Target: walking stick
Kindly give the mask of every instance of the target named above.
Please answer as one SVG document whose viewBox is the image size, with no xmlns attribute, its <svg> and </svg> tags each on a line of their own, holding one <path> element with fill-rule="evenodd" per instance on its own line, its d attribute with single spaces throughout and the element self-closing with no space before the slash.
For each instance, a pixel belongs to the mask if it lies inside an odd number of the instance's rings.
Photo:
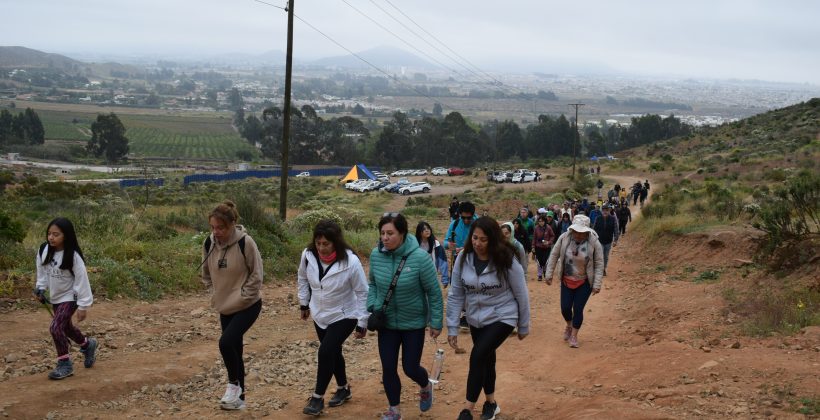
<svg viewBox="0 0 820 420">
<path fill-rule="evenodd" d="M 41 303 L 46 309 L 51 316 L 53 318 L 54 318 L 54 314 L 52 309 L 50 305 L 50 301 L 48 297 L 45 295 L 45 291 L 41 291 L 35 288 L 34 293 L 34 294 Z"/>
</svg>

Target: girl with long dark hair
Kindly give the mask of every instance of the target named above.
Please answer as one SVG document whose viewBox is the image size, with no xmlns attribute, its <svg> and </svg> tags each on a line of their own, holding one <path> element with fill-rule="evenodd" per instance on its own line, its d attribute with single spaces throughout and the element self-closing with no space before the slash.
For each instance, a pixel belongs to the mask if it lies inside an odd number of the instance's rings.
<svg viewBox="0 0 820 420">
<path fill-rule="evenodd" d="M 510 242 L 504 239 L 499 225 L 494 219 L 485 216 L 476 220 L 471 227 L 469 240 L 455 262 L 452 279 L 452 286 L 448 292 L 447 311 L 448 343 L 454 348 L 458 349 L 459 319 L 460 311 L 464 307 L 473 342 L 466 388 L 466 401 L 459 415 L 460 420 L 472 419 L 472 411 L 482 390 L 486 396 L 481 418 L 492 418 L 501 411 L 495 399 L 496 364 L 496 350 L 517 327 L 519 341 L 529 334 L 529 299 L 523 268 L 513 256 L 515 251 Z"/>
<path fill-rule="evenodd" d="M 448 261 L 444 249 L 436 238 L 429 223 L 425 221 L 420 221 L 417 225 L 415 235 L 420 247 L 423 251 L 427 252 L 430 256 L 441 278 L 441 284 L 446 288 L 449 284 Z"/>
<path fill-rule="evenodd" d="M 73 375 L 73 365 L 70 359 L 70 340 L 80 345 L 80 351 L 85 355 L 84 365 L 86 369 L 92 367 L 95 361 L 97 345 L 96 339 L 84 335 L 70 320 L 76 311 L 78 323 L 86 319 L 88 310 L 94 301 L 82 251 L 79 245 L 73 224 L 67 218 L 56 218 L 48 224 L 46 232 L 47 241 L 41 245 L 36 257 L 36 267 L 37 275 L 35 294 L 38 300 L 45 305 L 49 303 L 45 293 L 49 290 L 49 296 L 54 314 L 50 328 L 57 352 L 57 367 L 49 373 L 48 378 L 58 380 Z"/>
</svg>

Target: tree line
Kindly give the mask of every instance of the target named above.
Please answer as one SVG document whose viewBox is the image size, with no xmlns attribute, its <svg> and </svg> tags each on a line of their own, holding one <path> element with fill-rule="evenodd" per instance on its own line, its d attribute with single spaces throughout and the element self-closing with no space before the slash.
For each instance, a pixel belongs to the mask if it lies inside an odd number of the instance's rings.
<svg viewBox="0 0 820 420">
<path fill-rule="evenodd" d="M 573 123 L 565 116 L 540 115 L 538 121 L 523 128 L 511 120 L 497 121 L 475 124 L 454 111 L 442 117 L 434 114 L 411 120 L 407 113 L 396 112 L 377 133 L 372 134 L 360 119 L 348 116 L 326 120 L 321 118 L 310 105 L 306 105 L 298 109 L 292 107 L 292 123 L 290 145 L 290 161 L 301 164 L 349 164 L 357 160 L 387 166 L 458 166 L 471 167 L 482 162 L 554 158 L 576 154 L 580 156 L 606 155 L 622 150 L 692 133 L 692 128 L 673 115 L 664 118 L 650 114 L 633 118 L 628 125 L 607 125 L 604 121 L 599 125 L 587 125 L 578 136 L 574 135 Z M 276 160 L 281 158 L 282 111 L 276 106 L 265 109 L 261 119 L 255 115 L 246 116 L 241 108 L 235 113 L 234 122 L 243 138 L 254 145 L 259 145 L 264 157 Z"/>
<path fill-rule="evenodd" d="M 45 140 L 45 132 L 44 127 L 37 113 L 32 108 L 26 108 L 24 111 L 14 115 L 7 109 L 0 110 L 0 145 L 28 144 L 32 145 L 43 144 Z"/>
<path fill-rule="evenodd" d="M 563 156 L 604 155 L 657 141 L 690 134 L 693 128 L 672 115 L 664 118 L 651 114 L 632 118 L 630 125 L 588 125 L 578 137 L 574 135 L 573 123 L 565 116 L 540 115 L 538 121 L 523 128 L 513 121 L 490 121 L 483 124 L 474 124 L 457 112 L 452 112 L 443 117 L 432 114 L 413 120 L 404 112 L 395 112 L 378 133 L 372 135 L 360 119 L 348 116 L 324 120 L 308 105 L 292 109 L 292 121 L 289 159 L 295 164 L 349 164 L 355 161 L 364 161 L 386 166 L 474 166 L 480 162 L 555 158 Z M 258 117 L 254 114 L 246 116 L 241 107 L 235 114 L 234 123 L 242 136 L 251 144 L 260 146 L 263 156 L 276 160 L 281 159 L 282 110 L 277 107 L 269 107 Z"/>
</svg>

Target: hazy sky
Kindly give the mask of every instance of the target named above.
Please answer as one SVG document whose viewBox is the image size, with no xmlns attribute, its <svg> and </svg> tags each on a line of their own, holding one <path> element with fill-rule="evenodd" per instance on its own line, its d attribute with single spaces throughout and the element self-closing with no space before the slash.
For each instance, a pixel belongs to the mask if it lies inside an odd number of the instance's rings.
<svg viewBox="0 0 820 420">
<path fill-rule="evenodd" d="M 664 75 L 820 83 L 820 0 L 694 0 L 673 2 L 645 0 L 583 0 L 577 1 L 523 0 L 517 1 L 451 0 L 345 0 L 410 43 L 453 68 L 461 69 L 376 7 L 381 6 L 431 42 L 435 42 L 392 7 L 391 3 L 459 54 L 486 70 L 558 72 L 581 67 L 590 72 L 613 71 L 644 75 Z M 50 52 L 131 55 L 184 55 L 234 52 L 255 53 L 286 49 L 286 12 L 251 0 L 0 0 L 3 15 L 0 45 L 18 45 Z M 295 13 L 354 52 L 383 45 L 399 47 L 429 60 L 355 11 L 342 0 L 296 0 Z M 347 53 L 301 22 L 295 20 L 295 59 L 301 61 Z M 284 7 L 286 0 L 263 0 Z"/>
</svg>

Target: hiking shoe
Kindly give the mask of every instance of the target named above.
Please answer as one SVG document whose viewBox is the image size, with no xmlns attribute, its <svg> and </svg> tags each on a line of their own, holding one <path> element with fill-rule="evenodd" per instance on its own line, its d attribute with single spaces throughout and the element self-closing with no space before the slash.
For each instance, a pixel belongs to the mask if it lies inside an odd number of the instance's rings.
<svg viewBox="0 0 820 420">
<path fill-rule="evenodd" d="M 66 359 L 62 360 L 58 360 L 57 366 L 48 375 L 49 378 L 53 380 L 59 380 L 73 375 L 73 365 L 70 359 Z"/>
<path fill-rule="evenodd" d="M 571 326 L 567 326 L 564 331 L 563 335 L 563 339 L 564 341 L 568 341 L 570 338 L 572 330 L 572 328 Z"/>
<path fill-rule="evenodd" d="M 466 409 L 464 409 L 459 413 L 458 420 L 473 420 L 473 416 L 470 410 Z"/>
<path fill-rule="evenodd" d="M 492 403 L 485 401 L 482 409 L 481 420 L 494 420 L 496 415 L 500 413 L 500 408 L 497 403 Z"/>
<path fill-rule="evenodd" d="M 98 346 L 97 340 L 94 338 L 87 338 L 87 345 L 85 349 L 80 348 L 80 352 L 85 356 L 84 363 L 84 368 L 91 368 L 95 362 L 96 356 L 96 350 Z"/>
<path fill-rule="evenodd" d="M 577 348 L 579 347 L 578 343 L 577 336 L 570 336 L 568 341 L 571 348 Z"/>
<path fill-rule="evenodd" d="M 352 397 L 349 387 L 347 388 L 338 388 L 336 392 L 333 395 L 328 404 L 330 407 L 334 407 L 339 406 L 345 403 L 346 401 L 351 399 Z"/>
<path fill-rule="evenodd" d="M 382 414 L 381 420 L 401 420 L 402 418 L 400 412 L 394 410 L 392 407 Z"/>
<path fill-rule="evenodd" d="M 324 402 L 323 398 L 317 398 L 310 396 L 308 403 L 303 409 L 303 413 L 308 415 L 319 416 L 324 408 Z"/>
<path fill-rule="evenodd" d="M 427 387 L 421 389 L 419 394 L 420 398 L 419 407 L 420 407 L 420 411 L 424 412 L 428 411 L 432 407 L 433 401 L 433 388 L 432 383 L 428 382 Z"/>
<path fill-rule="evenodd" d="M 224 410 L 243 410 L 246 408 L 246 404 L 244 400 L 237 398 L 237 399 L 231 402 L 227 402 L 223 403 L 220 404 L 220 408 Z"/>
<path fill-rule="evenodd" d="M 239 400 L 242 393 L 242 388 L 238 385 L 231 383 L 229 383 L 223 396 L 220 401 L 221 404 L 236 402 L 234 401 Z"/>
</svg>

